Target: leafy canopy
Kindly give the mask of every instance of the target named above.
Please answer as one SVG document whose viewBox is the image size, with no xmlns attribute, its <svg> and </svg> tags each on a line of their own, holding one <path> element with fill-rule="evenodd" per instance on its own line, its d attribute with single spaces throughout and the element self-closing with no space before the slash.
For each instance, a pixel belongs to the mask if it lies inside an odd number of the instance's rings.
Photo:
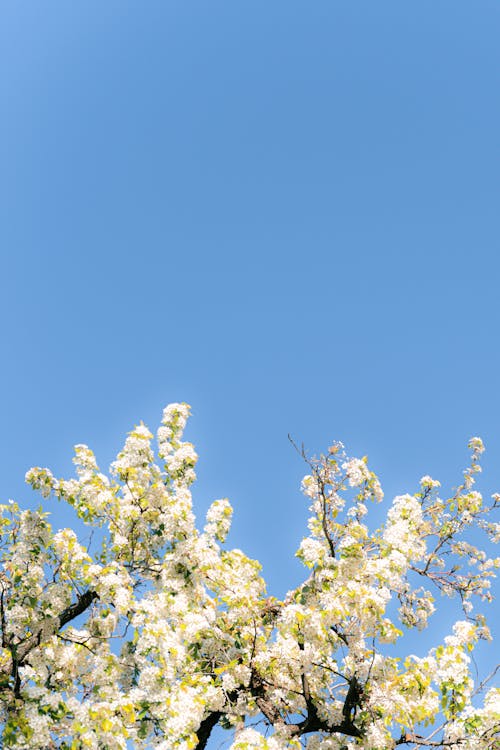
<svg viewBox="0 0 500 750">
<path fill-rule="evenodd" d="M 382 528 L 371 532 L 366 522 L 369 502 L 383 500 L 381 485 L 365 459 L 349 458 L 338 443 L 317 459 L 306 459 L 309 469 L 302 486 L 311 508 L 308 533 L 297 552 L 306 569 L 303 582 L 281 601 L 267 595 L 259 564 L 239 550 L 224 547 L 233 509 L 225 498 L 211 504 L 202 532 L 196 528 L 189 489 L 195 478 L 196 450 L 181 439 L 190 408 L 184 403 L 166 407 L 158 434 L 158 456 L 153 453 L 150 432 L 143 424 L 132 431 L 107 476 L 100 472 L 90 448 L 78 444 L 75 457 L 77 479 L 56 479 L 48 469 L 32 468 L 25 477 L 35 490 L 70 504 L 89 529 L 98 529 L 91 544 L 83 545 L 71 529 L 51 530 L 47 512 L 22 510 L 13 502 L 1 506 L 2 542 L 0 582 L 0 695 L 4 747 L 21 748 L 203 750 L 216 724 L 228 730 L 232 749 L 384 750 L 398 746 L 460 750 L 497 750 L 500 746 L 500 690 L 491 679 L 474 677 L 470 659 L 478 640 L 490 638 L 486 622 L 475 606 L 492 598 L 490 583 L 499 564 L 475 544 L 482 533 L 488 550 L 500 537 L 500 526 L 490 515 L 500 504 L 499 494 L 486 503 L 474 487 L 483 445 L 478 437 L 469 441 L 472 457 L 460 486 L 449 499 L 440 498 L 439 483 L 426 475 L 416 492 L 394 498 Z M 405 638 L 411 629 L 426 629 L 438 605 L 449 607 L 448 598 L 454 598 L 459 618 L 450 634 L 422 657 L 405 653 Z"/>
</svg>

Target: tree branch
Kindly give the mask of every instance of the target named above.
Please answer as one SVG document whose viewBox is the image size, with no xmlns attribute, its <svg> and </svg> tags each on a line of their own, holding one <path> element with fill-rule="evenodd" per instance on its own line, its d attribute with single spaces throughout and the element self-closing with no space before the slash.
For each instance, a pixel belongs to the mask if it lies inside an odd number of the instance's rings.
<svg viewBox="0 0 500 750">
<path fill-rule="evenodd" d="M 197 732 L 198 742 L 194 749 L 195 750 L 204 750 L 206 746 L 212 730 L 222 716 L 222 712 L 217 711 L 210 714 L 204 719 L 203 719 Z"/>
<path fill-rule="evenodd" d="M 321 731 L 328 734 L 339 733 L 353 737 L 361 737 L 362 733 L 354 724 L 350 715 L 345 717 L 341 724 L 332 726 L 326 721 L 319 718 L 316 706 L 311 696 L 307 677 L 303 671 L 301 677 L 307 716 L 300 722 L 292 724 L 288 723 L 284 720 L 275 704 L 266 695 L 267 690 L 264 681 L 254 669 L 250 683 L 250 688 L 259 709 L 273 727 L 285 729 L 290 737 Z"/>
<path fill-rule="evenodd" d="M 12 659 L 12 664 L 5 667 L 2 672 L 10 672 L 15 678 L 18 673 L 18 669 L 22 664 L 27 655 L 44 641 L 56 634 L 59 630 L 86 610 L 98 596 L 97 592 L 89 590 L 78 596 L 77 601 L 67 607 L 58 615 L 52 618 L 49 618 L 42 623 L 37 632 L 18 643 L 7 640 L 6 646 L 10 650 Z"/>
</svg>

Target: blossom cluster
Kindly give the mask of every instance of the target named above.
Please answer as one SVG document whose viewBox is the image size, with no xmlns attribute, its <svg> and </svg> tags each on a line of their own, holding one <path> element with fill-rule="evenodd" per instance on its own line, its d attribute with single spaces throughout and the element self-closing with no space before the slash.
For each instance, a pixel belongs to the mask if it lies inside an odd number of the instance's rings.
<svg viewBox="0 0 500 750">
<path fill-rule="evenodd" d="M 474 487 L 483 446 L 478 437 L 471 440 L 472 458 L 461 485 L 449 498 L 439 496 L 441 483 L 425 475 L 416 491 L 395 497 L 382 527 L 373 531 L 368 522 L 370 503 L 383 500 L 382 487 L 365 459 L 348 457 L 341 444 L 334 444 L 325 456 L 310 460 L 302 486 L 311 508 L 307 534 L 296 551 L 306 570 L 303 582 L 280 600 L 268 595 L 258 562 L 225 545 L 233 513 L 228 499 L 216 500 L 209 508 L 202 532 L 196 526 L 191 493 L 197 458 L 193 445 L 182 440 L 190 408 L 184 403 L 166 407 L 153 449 L 153 435 L 142 423 L 129 434 L 108 475 L 101 472 L 90 448 L 79 444 L 75 450 L 76 478 L 58 479 L 48 469 L 32 468 L 25 478 L 44 497 L 68 503 L 96 538 L 92 547 L 83 543 L 71 529 L 52 530 L 46 511 L 24 511 L 12 502 L 0 507 L 2 538 L 0 576 L 0 705 L 4 747 L 24 749 L 57 748 L 61 750 L 151 748 L 162 750 L 204 750 L 216 724 L 228 730 L 232 750 L 337 750 L 447 747 L 451 750 L 496 750 L 500 741 L 500 689 L 475 677 L 471 655 L 478 642 L 490 638 L 485 618 L 476 607 L 491 600 L 491 583 L 500 562 L 474 543 L 482 532 L 493 544 L 499 540 L 499 525 L 491 516 L 500 504 L 499 494 L 488 503 Z M 423 654 L 403 656 L 405 636 L 412 629 L 428 629 L 442 595 L 456 603 L 458 620 L 449 634 Z"/>
</svg>

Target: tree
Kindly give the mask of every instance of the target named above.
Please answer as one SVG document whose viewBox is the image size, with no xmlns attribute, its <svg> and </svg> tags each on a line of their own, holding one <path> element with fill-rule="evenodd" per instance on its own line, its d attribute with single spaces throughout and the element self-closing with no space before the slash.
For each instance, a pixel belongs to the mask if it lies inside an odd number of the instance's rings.
<svg viewBox="0 0 500 750">
<path fill-rule="evenodd" d="M 381 485 L 365 459 L 347 458 L 341 444 L 332 445 L 325 456 L 309 460 L 303 489 L 311 504 L 309 531 L 297 553 L 307 570 L 304 581 L 281 601 L 267 595 L 258 562 L 224 546 L 232 511 L 228 500 L 217 500 L 210 506 L 203 532 L 196 530 L 190 491 L 197 457 L 192 445 L 181 438 L 190 407 L 177 403 L 166 408 L 158 435 L 159 467 L 151 446 L 152 435 L 143 424 L 131 432 L 108 477 L 101 473 L 88 447 L 76 445 L 76 479 L 56 479 L 48 469 L 32 468 L 25 477 L 35 490 L 70 504 L 94 534 L 94 543 L 83 546 L 70 528 L 53 532 L 43 509 L 22 511 L 14 502 L 2 506 L 2 566 L 0 576 L 0 618 L 1 622 L 0 691 L 4 748 L 159 748 L 163 750 L 203 750 L 216 724 L 231 731 L 232 750 L 299 748 L 330 750 L 436 747 L 454 750 L 494 750 L 500 746 L 500 691 L 490 678 L 473 681 L 470 655 L 479 640 L 490 638 L 485 618 L 475 610 L 476 602 L 491 600 L 490 582 L 499 563 L 476 546 L 479 533 L 498 543 L 500 524 L 491 521 L 491 512 L 500 506 L 500 494 L 486 504 L 474 486 L 483 447 L 480 438 L 471 439 L 472 460 L 461 485 L 448 500 L 439 498 L 439 483 L 426 475 L 416 493 L 395 497 L 382 528 L 371 532 L 365 520 L 369 501 L 382 501 Z M 454 599 L 462 614 L 448 637 L 425 655 L 400 657 L 409 631 L 426 628 L 435 609 L 434 591 Z"/>
</svg>

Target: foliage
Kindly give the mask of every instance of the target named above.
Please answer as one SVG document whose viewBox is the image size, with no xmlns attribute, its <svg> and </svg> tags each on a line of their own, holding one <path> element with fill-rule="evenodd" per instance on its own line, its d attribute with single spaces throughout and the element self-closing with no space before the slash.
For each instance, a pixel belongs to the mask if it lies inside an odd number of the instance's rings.
<svg viewBox="0 0 500 750">
<path fill-rule="evenodd" d="M 439 496 L 439 482 L 424 476 L 416 493 L 395 497 L 382 528 L 371 532 L 365 520 L 369 501 L 382 501 L 381 485 L 365 459 L 348 459 L 341 444 L 334 444 L 325 456 L 309 460 L 303 489 L 312 506 L 308 533 L 297 553 L 307 570 L 304 582 L 280 601 L 267 595 L 259 564 L 237 549 L 224 548 L 232 511 L 228 500 L 217 500 L 210 506 L 203 532 L 196 529 L 190 494 L 197 457 L 192 445 L 181 440 L 189 409 L 184 403 L 166 407 L 158 434 L 158 463 L 151 446 L 152 435 L 143 424 L 131 432 L 108 477 L 101 473 L 90 449 L 76 445 L 76 479 L 55 479 L 48 469 L 30 469 L 26 480 L 46 498 L 52 495 L 70 505 L 103 543 L 97 552 L 81 544 L 70 528 L 53 532 L 44 511 L 22 511 L 14 502 L 2 506 L 0 697 L 4 748 L 158 748 L 162 750 L 202 750 L 217 723 L 231 732 L 232 750 L 299 748 L 330 750 L 435 747 L 457 750 L 492 750 L 500 745 L 500 689 L 472 678 L 471 653 L 479 640 L 490 638 L 484 617 L 475 611 L 476 602 L 491 600 L 490 584 L 498 563 L 475 545 L 480 532 L 498 543 L 500 527 L 490 516 L 500 503 L 498 494 L 487 504 L 474 486 L 483 446 L 479 438 L 471 439 L 472 460 L 459 489 L 447 500 Z M 411 629 L 426 629 L 436 607 L 435 593 L 454 598 L 462 613 L 451 633 L 424 656 L 406 655 L 404 643 Z"/>
</svg>

